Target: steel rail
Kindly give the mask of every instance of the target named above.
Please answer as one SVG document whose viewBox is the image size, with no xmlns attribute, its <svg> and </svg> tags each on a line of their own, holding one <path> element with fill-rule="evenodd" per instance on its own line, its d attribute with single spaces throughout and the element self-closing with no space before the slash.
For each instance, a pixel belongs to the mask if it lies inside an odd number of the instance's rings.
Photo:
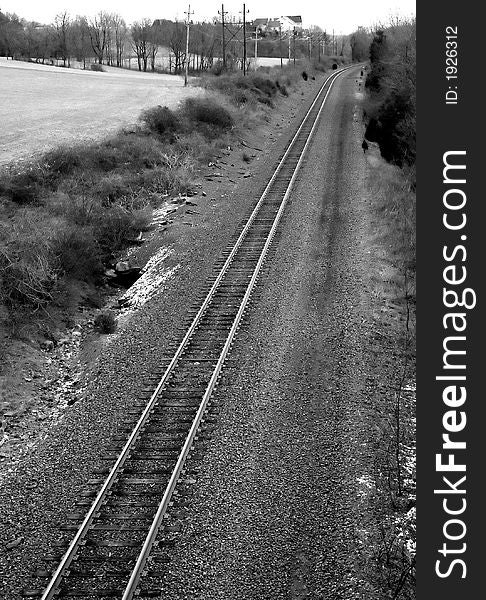
<svg viewBox="0 0 486 600">
<path fill-rule="evenodd" d="M 61 580 L 69 569 L 78 549 L 128 457 L 133 446 L 143 429 L 157 401 L 158 395 L 173 371 L 220 285 L 268 194 L 271 187 L 283 166 L 310 114 L 320 99 L 325 87 L 329 83 L 328 89 L 324 97 L 313 126 L 295 169 L 285 196 L 285 203 L 306 149 L 311 138 L 329 92 L 336 78 L 352 67 L 347 67 L 335 72 L 326 78 L 279 162 L 274 172 L 219 272 L 172 358 L 126 442 L 63 557 L 42 595 L 41 600 L 50 600 L 55 597 Z M 167 506 L 200 423 L 228 350 L 231 343 L 227 340 L 206 392 L 173 472 L 178 471 L 177 477 L 172 476 L 167 487 L 159 507 Z M 276 227 L 275 222 L 265 246 L 267 252 Z M 230 335 L 232 340 L 237 327 L 235 319 Z M 125 593 L 123 599 L 132 597 L 135 589 Z M 153 524 L 146 540 L 153 537 Z M 146 550 L 146 544 L 144 544 L 139 560 Z M 129 590 L 135 570 L 126 589 Z M 278 212 L 278 221 L 283 209 Z M 158 509 L 154 522 L 159 516 Z M 258 271 L 262 267 L 259 259 L 259 263 Z M 184 452 L 184 459 L 179 463 Z M 143 561 L 145 565 L 147 553 Z M 158 532 L 159 524 L 156 528 Z"/>
<path fill-rule="evenodd" d="M 286 206 L 296 178 L 309 145 L 316 129 L 327 98 L 335 80 L 347 69 L 339 70 L 330 83 L 298 161 L 292 175 L 278 211 L 247 288 L 223 348 L 194 420 L 171 476 L 152 524 L 121 600 L 132 600 L 137 588 L 148 558 L 169 505 L 173 493 L 181 474 L 212 394 L 216 385 L 225 360 L 235 337 L 249 300 L 258 278 Z"/>
</svg>

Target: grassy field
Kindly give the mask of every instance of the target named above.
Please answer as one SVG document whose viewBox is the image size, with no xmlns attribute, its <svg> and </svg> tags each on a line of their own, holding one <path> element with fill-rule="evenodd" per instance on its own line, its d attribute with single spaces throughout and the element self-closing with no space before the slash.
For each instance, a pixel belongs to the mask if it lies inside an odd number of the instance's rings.
<svg viewBox="0 0 486 600">
<path fill-rule="evenodd" d="M 112 69 L 107 68 L 107 73 L 74 70 L 10 61 L 0 57 L 0 165 L 30 157 L 35 153 L 53 148 L 62 143 L 70 143 L 95 139 L 111 133 L 120 127 L 136 121 L 142 109 L 160 104 L 173 108 L 182 100 L 190 95 L 198 94 L 197 88 L 184 88 L 182 78 L 178 77 Z"/>
</svg>

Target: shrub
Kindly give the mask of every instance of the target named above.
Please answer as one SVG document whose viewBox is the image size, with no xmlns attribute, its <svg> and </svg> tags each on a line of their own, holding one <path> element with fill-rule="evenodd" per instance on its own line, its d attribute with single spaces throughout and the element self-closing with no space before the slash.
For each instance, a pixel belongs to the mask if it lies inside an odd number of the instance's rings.
<svg viewBox="0 0 486 600">
<path fill-rule="evenodd" d="M 135 221 L 132 213 L 120 206 L 115 205 L 98 213 L 97 217 L 93 225 L 96 238 L 105 255 L 107 256 L 114 252 L 117 252 L 127 245 L 127 239 L 132 237 L 140 232 L 138 221 Z"/>
<path fill-rule="evenodd" d="M 185 194 L 191 189 L 193 184 L 192 175 L 192 170 L 188 164 L 187 166 L 178 166 L 174 168 L 169 168 L 161 170 L 146 172 L 143 176 L 143 187 L 148 191 L 157 194 L 179 194 L 177 193 Z"/>
<path fill-rule="evenodd" d="M 102 204 L 109 205 L 124 196 L 129 190 L 129 177 L 127 182 L 127 177 L 119 173 L 111 173 L 98 179 L 93 188 L 93 193 L 100 198 Z"/>
<path fill-rule="evenodd" d="M 131 160 L 123 150 L 125 144 L 122 142 L 112 140 L 108 140 L 92 148 L 87 162 L 93 166 L 93 168 L 99 171 L 109 172 L 117 168 L 125 163 L 129 163 Z"/>
<path fill-rule="evenodd" d="M 73 197 L 65 196 L 64 205 L 57 210 L 58 214 L 63 214 L 67 222 L 80 227 L 91 225 L 96 217 L 100 209 L 99 201 L 87 196 L 86 195 Z"/>
<path fill-rule="evenodd" d="M 381 154 L 387 161 L 401 166 L 414 164 L 416 157 L 415 124 L 415 108 L 411 90 L 404 87 L 389 93 L 379 108 L 375 117 L 370 117 L 366 130 L 366 138 L 379 144 Z"/>
<path fill-rule="evenodd" d="M 252 159 L 251 158 L 246 152 L 243 152 L 242 156 L 242 160 L 247 163 L 251 162 Z"/>
<path fill-rule="evenodd" d="M 211 69 L 211 71 L 215 76 L 219 76 L 223 73 L 224 69 L 224 66 L 222 61 L 218 61 L 214 63 Z"/>
<path fill-rule="evenodd" d="M 229 111 L 215 100 L 211 98 L 188 98 L 185 102 L 183 112 L 192 121 L 215 127 L 221 130 L 229 130 L 233 125 L 233 119 Z"/>
<path fill-rule="evenodd" d="M 200 132 L 193 130 L 178 139 L 172 146 L 172 150 L 186 159 L 185 167 L 192 173 L 195 167 L 195 161 L 201 161 L 206 163 L 210 161 L 214 158 L 214 147 L 211 142 L 206 139 Z"/>
<path fill-rule="evenodd" d="M 161 164 L 161 146 L 159 141 L 153 137 L 137 133 L 122 133 L 98 145 L 91 151 L 92 155 L 91 160 L 94 168 L 108 172 L 117 169 L 125 170 L 129 168 L 137 171 L 144 168 L 153 168 Z"/>
<path fill-rule="evenodd" d="M 146 124 L 150 131 L 154 132 L 160 135 L 163 135 L 169 133 L 174 133 L 180 129 L 180 122 L 176 114 L 167 107 L 163 107 L 159 105 L 155 107 L 144 110 L 141 115 L 140 119 Z"/>
<path fill-rule="evenodd" d="M 13 308 L 23 305 L 37 310 L 52 302 L 52 292 L 57 280 L 57 275 L 49 242 L 49 228 L 39 226 L 37 212 L 29 210 L 22 210 L 15 219 L 1 225 L 0 233 L 0 301 L 9 308 Z"/>
<path fill-rule="evenodd" d="M 68 226 L 60 229 L 55 235 L 52 241 L 52 252 L 57 262 L 57 266 L 61 273 L 75 279 L 89 281 L 95 279 L 102 273 L 103 269 L 100 257 L 100 249 L 93 235 L 92 229 L 88 227 L 80 228 L 69 224 Z"/>
<path fill-rule="evenodd" d="M 62 176 L 69 175 L 82 165 L 84 149 L 81 147 L 72 147 L 62 146 L 46 153 L 43 158 L 43 162 L 48 173 L 50 179 L 56 179 Z"/>
<path fill-rule="evenodd" d="M 97 63 L 94 63 L 90 65 L 90 69 L 93 71 L 98 72 L 104 72 L 105 70 L 101 64 Z"/>
<path fill-rule="evenodd" d="M 260 95 L 257 99 L 259 103 L 266 105 L 272 108 L 274 107 L 274 103 L 272 99 L 266 96 L 262 95 Z"/>
<path fill-rule="evenodd" d="M 231 94 L 231 98 L 234 103 L 238 105 L 247 104 L 251 103 L 252 99 L 252 95 L 248 90 L 242 89 L 237 89 Z"/>
<path fill-rule="evenodd" d="M 24 253 L 19 249 L 0 246 L 0 296 L 2 303 L 11 308 L 21 305 L 28 305 L 36 310 L 49 304 L 53 299 L 52 292 L 56 279 L 56 274 L 50 262 L 48 254 L 39 249 L 36 253 Z"/>
<path fill-rule="evenodd" d="M 272 97 L 276 95 L 278 89 L 276 83 L 270 79 L 257 74 L 251 75 L 251 80 L 254 88 L 258 89 L 258 90 L 269 97 Z"/>
<path fill-rule="evenodd" d="M 131 211 L 131 217 L 132 221 L 131 226 L 134 232 L 147 231 L 150 227 L 151 222 L 152 218 L 152 209 L 147 206 L 146 207 L 138 209 Z"/>
<path fill-rule="evenodd" d="M 104 334 L 108 334 L 112 333 L 116 331 L 117 325 L 116 319 L 113 313 L 109 311 L 103 311 L 96 316 L 94 320 L 94 325 L 97 330 Z"/>
<path fill-rule="evenodd" d="M 313 66 L 315 70 L 321 72 L 325 73 L 329 68 L 329 65 L 327 60 L 325 63 L 318 61 L 320 62 L 315 62 Z"/>
<path fill-rule="evenodd" d="M 37 165 L 27 170 L 14 174 L 7 171 L 0 176 L 0 196 L 4 196 L 19 205 L 23 205 L 35 203 L 39 198 L 42 188 L 43 173 L 40 166 Z"/>
</svg>

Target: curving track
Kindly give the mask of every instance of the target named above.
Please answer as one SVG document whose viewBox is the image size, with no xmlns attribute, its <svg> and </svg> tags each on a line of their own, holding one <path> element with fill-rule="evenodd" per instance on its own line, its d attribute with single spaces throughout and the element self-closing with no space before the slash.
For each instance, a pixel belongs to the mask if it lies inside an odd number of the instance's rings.
<svg viewBox="0 0 486 600">
<path fill-rule="evenodd" d="M 64 528 L 65 537 L 75 534 L 45 590 L 24 590 L 25 597 L 59 598 L 70 597 L 83 599 L 114 598 L 129 600 L 135 596 L 142 598 L 157 597 L 160 593 L 156 587 L 158 573 L 162 573 L 167 560 L 162 541 L 157 539 L 178 481 L 184 476 L 184 464 L 197 439 L 204 436 L 214 418 L 211 413 L 210 400 L 257 281 L 283 214 L 289 194 L 317 125 L 329 92 L 336 78 L 351 67 L 332 73 L 325 81 L 252 212 L 235 241 L 215 264 L 215 271 L 187 322 L 187 329 L 181 342 L 174 350 L 174 355 L 163 363 L 159 373 L 154 374 L 153 387 L 147 390 L 147 397 L 134 405 L 132 416 L 116 442 L 124 444 L 122 450 L 115 446 L 105 458 L 110 467 L 100 470 L 99 477 L 89 481 L 93 488 L 79 504 L 90 507 L 80 526 L 73 524 Z M 46 576 L 49 572 L 39 569 L 37 576 Z M 80 514 L 73 514 L 73 522 L 79 520 Z M 66 548 L 62 540 L 58 546 Z M 141 414 L 137 423 L 132 422 Z"/>
</svg>

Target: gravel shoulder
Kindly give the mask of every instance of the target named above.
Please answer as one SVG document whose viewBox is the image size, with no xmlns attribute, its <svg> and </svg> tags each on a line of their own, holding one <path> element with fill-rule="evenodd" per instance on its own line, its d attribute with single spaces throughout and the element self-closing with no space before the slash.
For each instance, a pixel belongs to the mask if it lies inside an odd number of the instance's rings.
<svg viewBox="0 0 486 600">
<path fill-rule="evenodd" d="M 18 462 L 3 468 L 0 496 L 0 598 L 18 600 L 22 587 L 36 584 L 30 578 L 32 571 L 53 548 L 58 535 L 57 526 L 65 521 L 66 513 L 75 512 L 76 499 L 100 461 L 104 449 L 161 356 L 166 355 L 169 344 L 180 336 L 179 326 L 189 306 L 212 269 L 213 262 L 229 241 L 239 222 L 257 200 L 287 142 L 317 90 L 319 81 L 315 81 L 281 103 L 279 109 L 268 112 L 268 121 L 255 132 L 247 132 L 247 144 L 259 148 L 252 164 L 245 169 L 252 175 L 247 177 L 240 173 L 242 151 L 248 151 L 248 146 L 236 145 L 224 155 L 223 176 L 211 182 L 204 179 L 205 173 L 200 173 L 207 196 L 194 198 L 197 206 L 191 216 L 184 208 L 169 229 L 156 233 L 140 253 L 139 260 L 147 259 L 163 247 L 170 247 L 171 253 L 163 268 L 178 267 L 175 276 L 167 279 L 159 291 L 141 310 L 130 315 L 118 332 L 105 342 L 83 375 L 86 385 L 82 397 L 65 411 L 36 443 L 31 451 Z"/>
<path fill-rule="evenodd" d="M 227 369 L 213 401 L 220 409 L 217 429 L 203 452 L 204 458 L 191 464 L 196 477 L 164 584 L 161 597 L 204 600 L 309 599 L 382 599 L 364 570 L 362 545 L 369 533 L 366 497 L 373 478 L 375 404 L 395 375 L 393 344 L 376 344 L 376 315 L 381 309 L 380 299 L 373 293 L 374 254 L 372 222 L 366 178 L 370 166 L 361 149 L 362 127 L 355 71 L 337 80 L 292 195 L 281 234 L 257 294 L 257 301 L 236 341 L 232 356 L 235 366 Z M 172 519 L 179 519 L 177 506 Z"/>
</svg>

